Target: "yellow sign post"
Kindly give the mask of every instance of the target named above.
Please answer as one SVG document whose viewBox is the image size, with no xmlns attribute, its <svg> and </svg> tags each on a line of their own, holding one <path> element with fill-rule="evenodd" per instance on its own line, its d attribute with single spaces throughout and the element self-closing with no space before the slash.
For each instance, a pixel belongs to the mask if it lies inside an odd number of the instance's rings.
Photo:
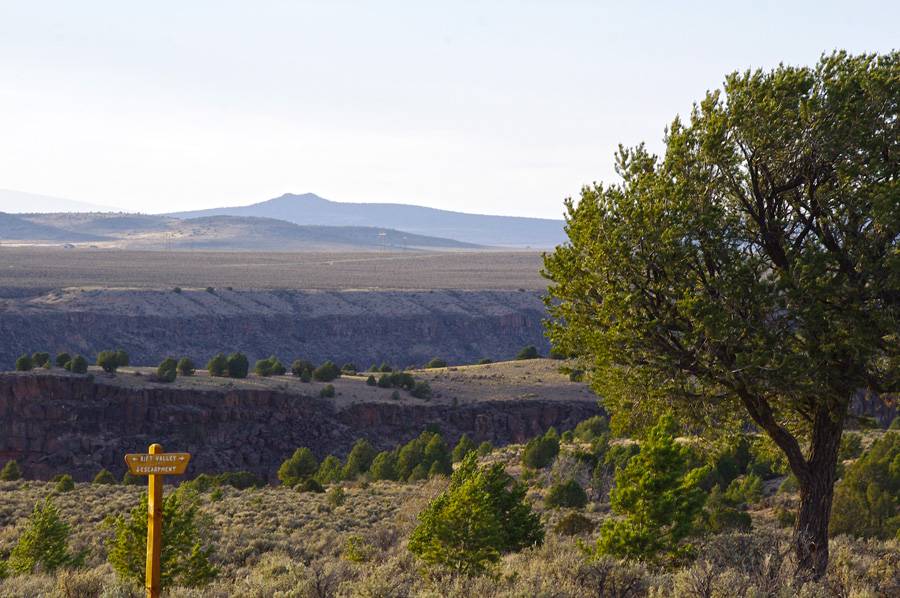
<svg viewBox="0 0 900 598">
<path fill-rule="evenodd" d="M 147 554 L 146 567 L 146 589 L 148 598 L 159 598 L 161 542 L 162 532 L 161 528 L 163 503 L 162 498 L 162 475 L 183 474 L 191 457 L 190 453 L 163 453 L 163 447 L 157 443 L 149 447 L 149 454 L 129 454 L 124 457 L 132 475 L 148 475 L 149 479 Z"/>
</svg>

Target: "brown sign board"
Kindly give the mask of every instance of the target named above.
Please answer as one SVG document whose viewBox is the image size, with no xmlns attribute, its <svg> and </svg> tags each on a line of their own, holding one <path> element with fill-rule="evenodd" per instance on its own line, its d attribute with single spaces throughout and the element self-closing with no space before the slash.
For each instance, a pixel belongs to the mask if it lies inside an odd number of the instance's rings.
<svg viewBox="0 0 900 598">
<path fill-rule="evenodd" d="M 191 457 L 190 453 L 160 453 L 156 454 L 126 454 L 125 459 L 130 472 L 134 475 L 162 475 L 183 474 Z"/>
</svg>

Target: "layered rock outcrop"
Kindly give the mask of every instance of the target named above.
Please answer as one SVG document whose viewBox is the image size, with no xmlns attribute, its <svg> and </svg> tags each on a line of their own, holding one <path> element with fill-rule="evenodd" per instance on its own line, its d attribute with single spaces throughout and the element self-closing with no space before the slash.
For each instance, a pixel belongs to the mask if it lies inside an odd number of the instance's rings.
<svg viewBox="0 0 900 598">
<path fill-rule="evenodd" d="M 502 401 L 465 404 L 455 407 L 446 405 L 387 403 L 357 403 L 339 411 L 327 399 L 263 390 L 232 389 L 190 390 L 166 387 L 134 388 L 113 385 L 81 376 L 55 373 L 0 374 L 0 463 L 14 457 L 27 478 L 47 479 L 59 473 L 69 473 L 78 481 L 89 481 L 104 467 L 120 478 L 125 472 L 124 454 L 145 452 L 150 444 L 159 443 L 170 452 L 190 452 L 193 456 L 185 477 L 241 470 L 252 471 L 274 484 L 278 467 L 300 446 L 310 447 L 321 460 L 329 453 L 345 456 L 358 438 L 366 438 L 382 451 L 417 436 L 429 423 L 438 422 L 448 443 L 455 443 L 464 432 L 477 443 L 488 439 L 496 445 L 525 441 L 554 425 L 561 430 L 573 428 L 578 422 L 601 412 L 596 402 Z"/>
</svg>

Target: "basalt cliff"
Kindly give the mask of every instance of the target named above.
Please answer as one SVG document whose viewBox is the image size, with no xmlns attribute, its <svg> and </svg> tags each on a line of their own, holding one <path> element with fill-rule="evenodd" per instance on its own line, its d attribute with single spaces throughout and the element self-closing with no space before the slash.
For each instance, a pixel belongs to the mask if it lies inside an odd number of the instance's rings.
<svg viewBox="0 0 900 598">
<path fill-rule="evenodd" d="M 89 481 L 104 467 L 120 478 L 125 470 L 124 454 L 146 452 L 150 444 L 159 443 L 168 451 L 193 454 L 185 476 L 190 479 L 198 474 L 248 470 L 275 484 L 278 467 L 300 446 L 310 447 L 320 459 L 331 453 L 345 457 L 358 438 L 367 438 L 378 450 L 388 450 L 417 436 L 430 422 L 438 423 L 451 447 L 464 432 L 477 443 L 488 440 L 498 445 L 525 441 L 553 426 L 561 430 L 571 429 L 579 422 L 602 412 L 594 400 L 560 401 L 488 401 L 454 405 L 426 403 L 356 403 L 339 408 L 326 399 L 274 390 L 234 389 L 225 385 L 216 389 L 190 390 L 150 384 L 142 388 L 130 388 L 66 373 L 0 374 L 0 463 L 14 458 L 27 478 L 48 479 L 56 474 L 69 473 L 78 481 Z"/>
</svg>

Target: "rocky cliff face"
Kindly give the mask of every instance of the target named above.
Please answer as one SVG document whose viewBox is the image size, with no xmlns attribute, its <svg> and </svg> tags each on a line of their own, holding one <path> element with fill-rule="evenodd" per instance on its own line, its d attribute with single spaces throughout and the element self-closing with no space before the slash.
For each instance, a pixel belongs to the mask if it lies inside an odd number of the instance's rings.
<svg viewBox="0 0 900 598">
<path fill-rule="evenodd" d="M 169 452 L 190 452 L 193 456 L 185 476 L 243 470 L 251 471 L 274 483 L 278 467 L 301 445 L 311 448 L 320 460 L 330 453 L 344 457 L 358 438 L 366 438 L 382 451 L 416 437 L 431 421 L 439 423 L 449 444 L 454 445 L 464 432 L 477 443 L 488 439 L 496 445 L 523 442 L 553 426 L 564 431 L 601 411 L 595 401 L 563 402 L 508 401 L 476 403 L 453 407 L 445 405 L 356 404 L 339 411 L 325 399 L 269 391 L 243 390 L 191 391 L 169 388 L 134 389 L 89 381 L 86 377 L 55 373 L 0 374 L 0 463 L 14 457 L 27 478 L 47 479 L 59 473 L 69 473 L 78 481 L 90 481 L 104 466 L 120 478 L 125 472 L 124 454 L 146 452 L 149 445 L 158 442 Z"/>
<path fill-rule="evenodd" d="M 183 291 L 75 290 L 55 292 L 29 299 L 11 299 L 0 303 L 0 369 L 10 368 L 21 354 L 38 352 L 82 354 L 92 363 L 100 350 L 125 349 L 135 365 L 157 365 L 165 358 L 189 356 L 201 367 L 217 353 L 244 352 L 252 362 L 274 355 L 288 365 L 300 357 L 319 363 L 330 359 L 340 365 L 351 360 L 361 368 L 386 361 L 396 368 L 422 364 L 439 355 L 451 364 L 473 363 L 487 356 L 496 361 L 510 359 L 525 346 L 535 344 L 544 356 L 550 349 L 541 320 L 547 315 L 539 294 L 523 292 L 448 291 L 388 292 L 214 291 Z"/>
</svg>

